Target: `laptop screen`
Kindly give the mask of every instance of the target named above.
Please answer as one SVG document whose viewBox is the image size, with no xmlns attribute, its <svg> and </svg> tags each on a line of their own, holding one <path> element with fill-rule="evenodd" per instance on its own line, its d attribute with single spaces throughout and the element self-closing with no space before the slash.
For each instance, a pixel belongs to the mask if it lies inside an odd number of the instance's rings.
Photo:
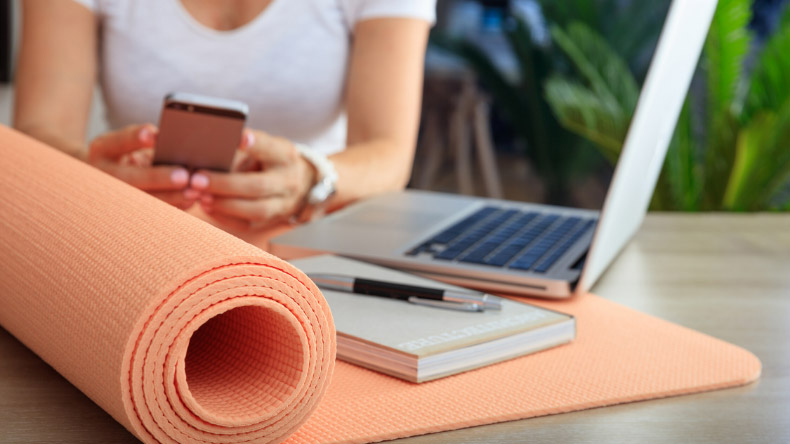
<svg viewBox="0 0 790 444">
<path fill-rule="evenodd" d="M 592 1 L 579 8 L 577 3 L 524 1 L 483 2 L 478 10 L 467 1 L 449 7 L 434 39 L 438 46 L 465 60 L 475 74 L 482 90 L 492 98 L 493 121 L 496 146 L 505 179 L 501 190 L 489 184 L 494 167 L 485 165 L 485 134 L 475 137 L 483 181 L 475 181 L 477 193 L 506 199 L 602 210 L 593 245 L 586 259 L 582 288 L 594 282 L 639 226 L 652 199 L 654 208 L 666 208 L 670 184 L 663 179 L 654 198 L 653 193 L 669 147 L 673 154 L 663 175 L 675 174 L 680 165 L 684 142 L 691 130 L 689 104 L 683 105 L 716 5 L 716 0 L 660 0 L 651 2 L 629 1 Z M 482 26 L 476 28 L 468 23 L 475 14 L 482 14 Z M 430 52 L 427 64 L 430 79 L 432 64 Z M 716 42 L 712 35 L 709 46 L 730 42 Z M 672 137 L 680 115 L 679 132 Z"/>
<path fill-rule="evenodd" d="M 439 1 L 439 20 L 433 33 L 426 60 L 426 87 L 423 125 L 412 184 L 415 188 L 600 210 L 625 142 L 632 119 L 671 6 L 671 0 L 562 2 L 527 0 L 493 1 L 445 1 Z M 458 156 L 439 173 L 431 174 L 430 152 L 443 149 L 446 144 Z M 697 29 L 707 29 L 709 19 L 700 18 L 713 3 L 705 2 L 692 11 Z M 456 106 L 449 115 L 440 102 L 454 101 Z M 662 112 L 652 120 L 673 120 L 672 113 Z M 472 85 L 464 85 L 463 72 L 470 74 Z M 677 8 L 696 3 L 680 0 Z M 496 162 L 486 160 L 489 150 Z M 458 90 L 449 87 L 455 78 Z M 481 115 L 487 108 L 491 117 Z"/>
</svg>

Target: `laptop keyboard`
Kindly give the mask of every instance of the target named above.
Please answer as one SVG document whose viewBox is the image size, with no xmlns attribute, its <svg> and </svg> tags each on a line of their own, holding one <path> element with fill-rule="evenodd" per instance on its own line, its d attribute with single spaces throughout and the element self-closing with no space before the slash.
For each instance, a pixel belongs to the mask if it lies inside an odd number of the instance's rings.
<svg viewBox="0 0 790 444">
<path fill-rule="evenodd" d="M 408 252 L 409 255 L 428 254 L 439 260 L 462 262 L 544 273 L 583 235 L 594 227 L 597 219 L 500 208 L 492 206 L 486 206 L 420 244 Z"/>
</svg>

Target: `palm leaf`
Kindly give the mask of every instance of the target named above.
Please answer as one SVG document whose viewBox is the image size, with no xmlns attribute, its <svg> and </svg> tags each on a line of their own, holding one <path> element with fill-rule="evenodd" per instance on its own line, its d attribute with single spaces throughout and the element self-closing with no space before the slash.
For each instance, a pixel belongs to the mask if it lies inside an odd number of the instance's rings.
<svg viewBox="0 0 790 444">
<path fill-rule="evenodd" d="M 736 94 L 742 79 L 743 63 L 749 48 L 751 37 L 747 27 L 751 17 L 751 0 L 720 0 L 715 14 L 710 26 L 710 30 L 705 45 L 708 74 L 707 90 L 708 94 L 708 114 L 712 115 L 732 106 L 736 101 Z"/>
<path fill-rule="evenodd" d="M 711 210 L 720 208 L 734 160 L 738 120 L 734 117 L 741 101 L 737 96 L 742 81 L 743 65 L 749 46 L 751 37 L 747 28 L 750 17 L 750 0 L 720 0 L 705 44 L 704 63 L 707 75 L 707 139 L 704 163 L 704 174 L 705 180 L 703 188 L 702 209 Z"/>
<path fill-rule="evenodd" d="M 522 125 L 529 127 L 531 136 L 528 140 L 531 145 L 527 148 L 533 151 L 531 155 L 541 169 L 555 176 L 556 182 L 566 187 L 573 177 L 590 170 L 595 161 L 588 158 L 585 154 L 597 155 L 593 147 L 588 146 L 586 150 L 580 148 L 580 139 L 563 128 L 554 116 L 542 92 L 545 79 L 553 72 L 557 70 L 557 62 L 561 60 L 553 50 L 534 44 L 528 23 L 518 17 L 513 17 L 513 25 L 505 33 L 511 48 L 517 59 L 520 67 L 520 84 L 531 118 L 522 119 Z"/>
<path fill-rule="evenodd" d="M 738 133 L 740 128 L 737 116 L 729 108 L 717 114 L 712 116 L 707 128 L 703 168 L 704 168 L 704 183 L 702 189 L 701 210 L 721 210 L 722 201 L 730 174 L 732 169 L 735 156 Z"/>
<path fill-rule="evenodd" d="M 602 99 L 597 93 L 582 85 L 554 76 L 547 81 L 545 87 L 546 98 L 560 123 L 569 130 L 589 140 L 598 146 L 606 159 L 612 164 L 616 163 L 623 144 L 628 122 L 623 116 L 619 107 L 610 100 Z"/>
<path fill-rule="evenodd" d="M 670 2 L 666 0 L 654 0 L 650 1 L 640 1 L 622 2 L 617 14 L 603 22 L 602 34 L 612 46 L 616 53 L 623 57 L 627 62 L 637 79 L 644 78 L 650 61 L 654 52 L 659 34 L 668 10 Z"/>
<path fill-rule="evenodd" d="M 552 22 L 564 27 L 573 21 L 577 21 L 588 24 L 590 26 L 596 26 L 603 22 L 601 11 L 611 11 L 613 0 L 600 0 L 596 1 L 586 0 L 566 0 L 562 1 L 550 0 L 540 0 L 541 8 L 548 19 Z"/>
<path fill-rule="evenodd" d="M 701 189 L 700 164 L 698 157 L 693 131 L 694 124 L 690 110 L 690 102 L 686 101 L 679 116 L 675 132 L 668 151 L 661 177 L 664 181 L 659 181 L 659 188 L 666 188 L 666 201 L 662 205 L 664 210 L 669 207 L 686 211 L 692 211 L 699 208 L 700 193 Z"/>
<path fill-rule="evenodd" d="M 564 29 L 572 22 L 580 22 L 597 31 L 609 42 L 617 54 L 624 58 L 640 78 L 644 75 L 669 6 L 670 0 L 635 1 L 609 0 L 539 0 L 544 15 L 549 23 L 555 24 Z"/>
<path fill-rule="evenodd" d="M 752 75 L 742 121 L 747 122 L 757 112 L 762 109 L 777 111 L 781 105 L 790 95 L 790 43 L 790 6 L 785 11 L 776 32 L 766 43 L 757 61 Z"/>
<path fill-rule="evenodd" d="M 740 211 L 767 208 L 773 198 L 790 177 L 790 115 L 790 100 L 787 100 L 778 113 L 765 111 L 756 115 L 747 127 L 743 129 L 738 139 L 735 161 L 724 199 L 724 205 L 727 209 Z"/>
<path fill-rule="evenodd" d="M 493 98 L 504 118 L 512 124 L 516 133 L 526 141 L 526 154 L 536 168 L 545 185 L 547 198 L 554 203 L 565 203 L 568 198 L 565 188 L 569 182 L 569 175 L 574 173 L 574 165 L 564 160 L 576 156 L 579 139 L 572 139 L 572 135 L 563 129 L 554 118 L 540 91 L 542 80 L 554 67 L 550 58 L 533 45 L 529 31 L 524 22 L 518 21 L 516 27 L 506 33 L 511 47 L 519 63 L 520 70 L 518 79 L 510 78 L 498 68 L 488 54 L 471 41 L 451 38 L 439 33 L 432 34 L 431 43 L 435 46 L 450 52 L 464 60 L 472 69 Z"/>
<path fill-rule="evenodd" d="M 567 32 L 555 25 L 551 30 L 554 41 L 565 53 L 581 76 L 589 86 L 567 80 L 555 75 L 549 78 L 545 85 L 546 98 L 557 118 L 564 127 L 597 145 L 606 159 L 613 164 L 617 161 L 638 96 L 638 88 L 634 79 L 624 61 L 616 54 L 602 37 L 585 25 L 575 21 L 568 26 Z"/>
<path fill-rule="evenodd" d="M 601 99 L 619 105 L 621 113 L 629 118 L 635 107 L 639 93 L 639 89 L 633 76 L 622 58 L 616 54 L 609 44 L 597 33 L 584 24 L 574 22 L 568 26 L 567 32 L 556 26 L 552 27 L 552 35 L 556 44 L 562 48 L 577 70 Z"/>
</svg>

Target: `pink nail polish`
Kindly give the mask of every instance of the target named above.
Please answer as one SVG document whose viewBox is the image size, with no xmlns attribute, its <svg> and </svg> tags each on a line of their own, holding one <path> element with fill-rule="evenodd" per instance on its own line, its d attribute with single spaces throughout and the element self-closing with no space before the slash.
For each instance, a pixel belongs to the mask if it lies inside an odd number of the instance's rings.
<svg viewBox="0 0 790 444">
<path fill-rule="evenodd" d="M 207 188 L 209 184 L 209 179 L 205 174 L 197 173 L 192 176 L 191 181 L 191 186 L 196 189 L 203 190 Z"/>
<path fill-rule="evenodd" d="M 143 127 L 140 131 L 138 135 L 139 140 L 140 142 L 145 144 L 152 143 L 153 141 L 153 133 L 150 128 L 146 127 Z"/>
<path fill-rule="evenodd" d="M 246 140 L 245 145 L 248 147 L 254 145 L 255 141 L 255 137 L 253 133 L 251 131 L 247 131 L 246 134 Z"/>
<path fill-rule="evenodd" d="M 189 181 L 189 173 L 184 169 L 175 169 L 171 174 L 171 181 L 174 185 L 178 186 L 182 186 L 186 185 Z"/>
</svg>

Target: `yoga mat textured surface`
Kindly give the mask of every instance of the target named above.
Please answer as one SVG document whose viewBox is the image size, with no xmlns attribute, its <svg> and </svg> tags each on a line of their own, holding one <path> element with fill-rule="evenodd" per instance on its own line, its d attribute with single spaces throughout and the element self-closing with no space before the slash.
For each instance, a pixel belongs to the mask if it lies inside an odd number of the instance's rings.
<svg viewBox="0 0 790 444">
<path fill-rule="evenodd" d="M 0 155 L 5 167 L 0 179 L 0 323 L 144 442 L 279 442 L 299 427 L 317 405 L 326 390 L 334 366 L 335 332 L 329 309 L 319 291 L 305 275 L 287 263 L 59 152 L 0 126 Z"/>
<path fill-rule="evenodd" d="M 588 294 L 562 302 L 530 301 L 577 317 L 577 339 L 571 344 L 474 371 L 418 385 L 341 362 L 330 373 L 334 347 L 331 318 L 312 284 L 298 271 L 265 253 L 9 130 L 0 128 L 0 158 L 9 162 L 8 173 L 0 178 L 0 225 L 0 322 L 136 435 L 149 442 L 193 437 L 195 442 L 269 442 L 293 433 L 287 443 L 369 442 L 641 400 L 742 385 L 759 378 L 761 365 L 755 356 L 738 347 Z M 257 335 L 249 329 L 262 322 L 271 326 Z M 222 316 L 215 315 L 238 305 L 245 305 Z M 188 335 L 203 324 L 189 345 Z M 230 356 L 212 351 L 224 349 Z"/>
</svg>

